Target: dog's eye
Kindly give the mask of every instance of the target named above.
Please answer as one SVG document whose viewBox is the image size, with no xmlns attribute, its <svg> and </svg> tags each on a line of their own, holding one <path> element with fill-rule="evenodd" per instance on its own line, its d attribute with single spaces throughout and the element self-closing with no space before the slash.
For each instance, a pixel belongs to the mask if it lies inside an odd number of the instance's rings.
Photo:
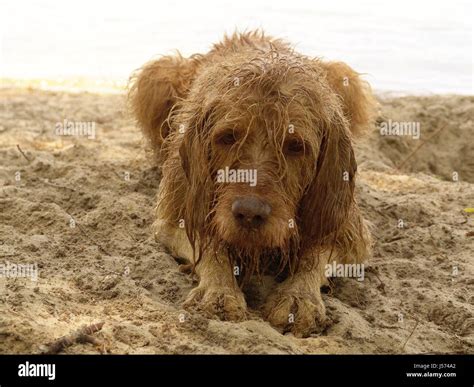
<svg viewBox="0 0 474 387">
<path fill-rule="evenodd" d="M 226 145 L 232 145 L 237 141 L 235 137 L 234 133 L 229 131 L 220 135 L 217 139 L 217 141 L 219 144 Z"/>
<path fill-rule="evenodd" d="M 285 153 L 296 156 L 304 154 L 305 150 L 305 145 L 303 141 L 297 139 L 293 139 L 285 143 Z"/>
</svg>

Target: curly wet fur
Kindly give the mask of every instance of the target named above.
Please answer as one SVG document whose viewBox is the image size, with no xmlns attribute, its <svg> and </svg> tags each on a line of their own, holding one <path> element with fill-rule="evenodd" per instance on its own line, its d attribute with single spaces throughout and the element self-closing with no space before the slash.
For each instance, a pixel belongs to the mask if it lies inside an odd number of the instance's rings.
<svg viewBox="0 0 474 387">
<path fill-rule="evenodd" d="M 157 212 L 159 240 L 177 249 L 176 234 L 183 225 L 192 253 L 187 253 L 196 263 L 205 256 L 225 261 L 230 271 L 236 264 L 243 272 L 242 279 L 263 271 L 276 260 L 279 274 L 283 271 L 302 276 L 300 266 L 310 271 L 336 256 L 339 262 L 363 262 L 370 253 L 370 237 L 354 198 L 354 186 L 357 167 L 352 146 L 353 136 L 361 134 L 371 121 L 375 104 L 368 85 L 346 63 L 328 62 L 298 54 L 285 42 L 265 36 L 261 31 L 227 36 L 206 55 L 164 57 L 147 64 L 132 76 L 129 98 L 132 111 L 156 155 L 163 163 L 163 179 L 160 186 Z M 240 229 L 232 221 L 230 206 L 236 196 L 250 194 L 265 199 L 274 208 L 267 224 L 256 233 Z M 240 184 L 216 183 L 216 172 L 225 167 L 258 169 L 258 183 L 256 187 Z M 208 257 L 201 267 L 209 267 L 203 276 L 210 278 L 209 272 L 223 276 Z M 287 151 L 292 141 L 303 144 L 304 151 L 296 156 Z M 220 136 L 230 134 L 236 139 L 234 144 L 223 146 L 219 141 Z M 306 309 L 321 312 L 322 308 L 313 306 Z M 199 300 L 206 297 L 199 290 Z"/>
</svg>

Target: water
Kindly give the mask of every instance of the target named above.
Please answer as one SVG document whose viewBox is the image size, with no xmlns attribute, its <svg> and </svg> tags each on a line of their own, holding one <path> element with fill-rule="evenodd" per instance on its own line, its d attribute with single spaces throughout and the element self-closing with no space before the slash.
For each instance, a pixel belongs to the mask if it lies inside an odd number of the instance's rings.
<svg viewBox="0 0 474 387">
<path fill-rule="evenodd" d="M 78 77 L 87 77 L 102 80 L 126 80 L 131 71 L 158 54 L 168 54 L 177 48 L 185 55 L 207 51 L 212 43 L 220 39 L 224 32 L 257 28 L 262 28 L 269 34 L 287 39 L 296 44 L 297 50 L 308 55 L 345 61 L 358 71 L 364 73 L 376 90 L 401 92 L 410 94 L 443 93 L 473 94 L 473 70 L 472 5 L 470 0 L 451 1 L 407 0 L 386 2 L 373 0 L 347 1 L 324 0 L 312 1 L 294 0 L 288 1 L 228 0 L 212 2 L 203 0 L 186 2 L 172 1 L 93 1 L 14 0 L 0 4 L 1 24 L 1 78 L 41 78 L 52 79 Z"/>
</svg>

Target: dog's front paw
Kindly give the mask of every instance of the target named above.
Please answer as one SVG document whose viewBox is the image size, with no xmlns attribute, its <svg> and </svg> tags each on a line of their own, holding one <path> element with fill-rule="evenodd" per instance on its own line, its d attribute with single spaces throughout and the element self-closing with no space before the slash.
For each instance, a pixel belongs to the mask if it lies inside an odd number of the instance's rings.
<svg viewBox="0 0 474 387">
<path fill-rule="evenodd" d="M 291 332 L 297 337 L 306 337 L 315 332 L 320 332 L 324 329 L 326 320 L 325 307 L 320 294 L 296 293 L 282 291 L 270 296 L 263 308 L 263 312 L 267 320 L 275 327 L 283 332 Z"/>
<path fill-rule="evenodd" d="M 200 285 L 190 292 L 183 306 L 188 309 L 193 309 L 204 312 L 209 316 L 218 316 L 221 320 L 236 321 L 244 320 L 247 316 L 247 305 L 243 294 L 239 289 L 237 290 L 215 286 L 208 286 Z"/>
</svg>

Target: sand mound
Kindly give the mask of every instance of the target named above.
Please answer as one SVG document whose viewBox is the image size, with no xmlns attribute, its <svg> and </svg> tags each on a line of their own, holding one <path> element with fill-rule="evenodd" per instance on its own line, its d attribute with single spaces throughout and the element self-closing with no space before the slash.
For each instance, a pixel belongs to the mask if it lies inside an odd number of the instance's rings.
<svg viewBox="0 0 474 387">
<path fill-rule="evenodd" d="M 389 119 L 421 122 L 421 139 L 381 137 L 376 129 L 357 147 L 360 169 L 358 188 L 361 207 L 374 226 L 375 250 L 362 282 L 350 279 L 338 280 L 324 296 L 331 324 L 323 334 L 305 339 L 280 334 L 268 325 L 255 309 L 250 320 L 239 323 L 221 322 L 183 311 L 181 304 L 186 294 L 194 285 L 190 277 L 178 272 L 176 262 L 152 237 L 150 229 L 155 195 L 161 175 L 146 159 L 140 134 L 123 114 L 123 95 L 70 94 L 12 89 L 0 91 L 0 264 L 38 264 L 40 276 L 36 282 L 28 278 L 0 278 L 0 353 L 37 353 L 42 345 L 87 324 L 104 321 L 104 328 L 95 336 L 102 340 L 106 350 L 115 353 L 387 353 L 473 352 L 473 293 L 474 277 L 472 216 L 463 210 L 474 205 L 473 139 L 474 99 L 470 97 L 411 97 L 383 100 L 379 122 Z M 55 124 L 64 120 L 96 122 L 95 138 L 54 136 Z M 77 344 L 67 349 L 65 353 L 97 353 L 101 349 L 89 344 Z M 446 128 L 419 149 L 400 169 L 395 169 L 424 140 L 446 123 Z M 459 181 L 453 181 L 452 172 L 458 172 Z M 258 307 L 258 296 L 250 301 Z M 405 226 L 398 228 L 400 218 Z"/>
<path fill-rule="evenodd" d="M 384 155 L 380 160 L 386 165 L 403 172 L 420 172 L 432 175 L 447 181 L 452 181 L 453 177 L 463 181 L 474 183 L 474 143 L 470 139 L 474 126 L 474 97 L 466 96 L 439 96 L 437 97 L 410 97 L 388 100 L 381 100 L 381 112 L 377 122 L 379 130 L 372 132 L 371 145 L 377 147 L 379 154 Z M 383 122 L 419 124 L 419 139 L 409 135 L 399 136 L 380 136 L 380 129 Z"/>
</svg>

